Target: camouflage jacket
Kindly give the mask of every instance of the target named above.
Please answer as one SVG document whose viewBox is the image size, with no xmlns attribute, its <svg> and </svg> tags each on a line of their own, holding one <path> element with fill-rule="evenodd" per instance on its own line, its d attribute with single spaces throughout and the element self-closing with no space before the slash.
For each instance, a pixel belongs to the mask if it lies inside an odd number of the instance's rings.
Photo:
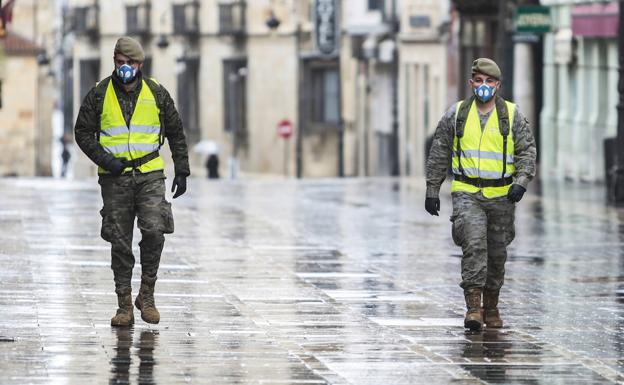
<svg viewBox="0 0 624 385">
<path fill-rule="evenodd" d="M 426 197 L 438 198 L 440 188 L 447 175 L 448 170 L 451 164 L 455 127 L 455 115 L 458 104 L 454 104 L 444 115 L 437 126 L 426 164 L 426 182 L 427 186 Z M 514 142 L 514 163 L 516 170 L 513 176 L 514 183 L 526 187 L 535 175 L 536 169 L 536 150 L 535 141 L 528 122 L 516 106 L 511 130 Z M 485 115 L 480 115 L 482 126 L 492 112 Z"/>
<path fill-rule="evenodd" d="M 121 109 L 127 124 L 131 119 L 142 85 L 142 75 L 139 71 L 137 88 L 129 92 L 124 89 L 121 83 L 114 74 L 104 79 L 88 92 L 81 106 L 74 129 L 76 142 L 83 152 L 97 165 L 106 169 L 115 156 L 105 151 L 99 143 L 100 121 L 104 98 L 109 81 L 112 81 Z M 150 87 L 156 94 L 154 95 L 157 101 L 161 101 L 158 106 L 164 113 L 164 117 L 165 135 L 168 141 L 174 163 L 175 174 L 187 176 L 191 174 L 188 159 L 188 150 L 182 123 L 173 101 L 166 89 L 153 81 Z"/>
</svg>

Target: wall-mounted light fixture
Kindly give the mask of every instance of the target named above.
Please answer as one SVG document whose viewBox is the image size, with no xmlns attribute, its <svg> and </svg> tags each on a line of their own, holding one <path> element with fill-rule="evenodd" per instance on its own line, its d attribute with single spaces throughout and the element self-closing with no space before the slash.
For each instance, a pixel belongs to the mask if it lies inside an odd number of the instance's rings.
<svg viewBox="0 0 624 385">
<path fill-rule="evenodd" d="M 281 23 L 281 22 L 275 15 L 274 11 L 270 10 L 267 18 L 265 22 L 268 28 L 272 30 L 274 30 L 278 28 Z"/>
</svg>

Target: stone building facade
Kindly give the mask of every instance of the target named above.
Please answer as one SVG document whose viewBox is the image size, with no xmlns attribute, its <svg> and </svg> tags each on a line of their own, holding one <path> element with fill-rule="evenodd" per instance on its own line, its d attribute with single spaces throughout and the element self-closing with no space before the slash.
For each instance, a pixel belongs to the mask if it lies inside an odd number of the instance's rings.
<svg viewBox="0 0 624 385">
<path fill-rule="evenodd" d="M 25 0 L 15 2 L 12 12 L 11 22 L 5 26 L 4 36 L 0 38 L 0 121 L 2 125 L 0 132 L 0 144 L 4 150 L 0 154 L 0 176 L 49 176 L 52 172 L 52 155 L 53 143 L 51 118 L 55 100 L 54 96 L 55 82 L 50 70 L 49 61 L 46 55 L 46 49 L 54 43 L 54 22 L 55 9 L 53 0 Z"/>
<path fill-rule="evenodd" d="M 553 23 L 552 31 L 545 36 L 544 49 L 544 104 L 541 114 L 542 138 L 540 147 L 541 157 L 540 170 L 543 178 L 567 179 L 590 182 L 604 182 L 608 174 L 605 153 L 605 139 L 616 136 L 618 92 L 618 48 L 617 43 L 619 6 L 617 1 L 587 1 L 541 0 L 542 5 L 550 6 Z"/>
<path fill-rule="evenodd" d="M 440 24 L 444 21 L 449 1 L 420 1 L 416 8 L 410 1 L 313 0 L 161 0 L 127 0 L 116 2 L 96 0 L 68 0 L 64 15 L 64 81 L 65 129 L 70 131 L 83 97 L 94 84 L 113 71 L 112 52 L 116 39 L 121 35 L 132 35 L 143 43 L 147 56 L 144 73 L 155 78 L 167 88 L 178 105 L 190 144 L 193 175 L 204 175 L 205 153 L 191 150 L 199 143 L 211 141 L 218 145 L 222 175 L 283 175 L 287 177 L 306 177 L 419 175 L 424 159 L 424 135 L 435 128 L 421 118 L 425 111 L 432 116 L 439 116 L 446 107 L 445 42 L 439 38 Z M 80 153 L 75 166 L 75 176 L 95 175 L 95 168 Z M 294 132 L 287 140 L 278 134 L 277 125 L 289 121 Z M 409 23 L 419 17 L 429 21 L 426 33 Z M 432 75 L 423 77 L 414 66 L 425 60 Z M 429 87 L 427 100 L 408 97 Z M 421 49 L 427 50 L 427 59 L 419 58 Z M 407 151 L 412 151 L 412 160 L 405 161 Z M 410 144 L 400 144 L 405 138 Z"/>
</svg>

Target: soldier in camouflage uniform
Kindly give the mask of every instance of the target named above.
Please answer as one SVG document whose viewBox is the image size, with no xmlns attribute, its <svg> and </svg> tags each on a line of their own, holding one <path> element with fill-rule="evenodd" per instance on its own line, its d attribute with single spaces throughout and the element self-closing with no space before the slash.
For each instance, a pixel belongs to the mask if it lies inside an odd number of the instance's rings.
<svg viewBox="0 0 624 385">
<path fill-rule="evenodd" d="M 186 179 L 190 174 L 188 160 L 188 151 L 181 121 L 174 104 L 166 89 L 154 80 L 142 77 L 141 69 L 145 56 L 141 45 L 133 38 L 123 37 L 117 41 L 114 52 L 115 69 L 112 75 L 99 82 L 86 96 L 80 109 L 75 128 L 76 142 L 82 150 L 99 168 L 99 180 L 103 200 L 101 237 L 111 243 L 111 265 L 114 275 L 115 289 L 118 299 L 118 309 L 111 321 L 112 326 L 128 326 L 134 323 L 131 290 L 131 280 L 135 259 L 132 253 L 132 242 L 135 216 L 142 234 L 140 244 L 141 286 L 135 302 L 143 320 L 149 323 L 158 323 L 161 318 L 154 301 L 154 288 L 164 243 L 164 234 L 172 233 L 174 229 L 171 205 L 165 198 L 164 162 L 158 152 L 166 137 L 174 160 L 175 176 L 172 185 L 173 198 L 177 198 L 186 191 Z"/>
<path fill-rule="evenodd" d="M 507 254 L 506 248 L 514 238 L 514 219 L 515 205 L 522 197 L 528 184 L 535 175 L 536 163 L 536 150 L 534 138 L 527 121 L 514 104 L 504 100 L 495 94 L 501 85 L 501 71 L 494 61 L 483 57 L 474 61 L 472 67 L 472 78 L 469 82 L 475 95 L 452 106 L 440 121 L 436 130 L 426 165 L 426 192 L 425 209 L 432 215 L 437 215 L 440 207 L 439 191 L 450 166 L 455 176 L 451 187 L 453 208 L 451 219 L 453 240 L 463 251 L 461 266 L 462 278 L 461 286 L 464 290 L 467 310 L 464 326 L 476 331 L 485 323 L 488 327 L 501 328 L 502 322 L 497 307 L 500 288 L 503 284 Z"/>
</svg>

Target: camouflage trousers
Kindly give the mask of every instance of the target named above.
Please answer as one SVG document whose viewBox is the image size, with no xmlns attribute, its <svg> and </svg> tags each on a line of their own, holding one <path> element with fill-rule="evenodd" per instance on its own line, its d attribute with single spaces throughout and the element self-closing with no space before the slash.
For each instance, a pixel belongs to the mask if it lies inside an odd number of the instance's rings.
<svg viewBox="0 0 624 385">
<path fill-rule="evenodd" d="M 139 173 L 116 176 L 100 176 L 99 181 L 104 205 L 101 211 L 102 220 L 101 237 L 111 243 L 111 265 L 114 275 L 116 292 L 123 292 L 131 287 L 132 270 L 135 264 L 135 260 L 132 250 L 132 243 L 135 217 L 142 235 L 142 239 L 139 243 L 142 274 L 151 277 L 156 277 L 164 244 L 164 234 L 172 233 L 174 228 L 171 204 L 165 200 L 165 177 L 163 171 L 157 171 L 144 174 Z"/>
<path fill-rule="evenodd" d="M 462 281 L 460 286 L 465 289 L 476 287 L 485 288 L 489 290 L 498 290 L 503 285 L 507 255 L 506 247 L 512 242 L 515 236 L 514 222 L 515 210 L 515 204 L 511 202 L 505 197 L 489 199 L 484 197 L 480 192 L 473 194 L 461 192 L 452 193 L 453 211 L 451 218 L 452 226 L 452 234 L 455 244 L 462 248 L 463 254 L 461 265 Z"/>
</svg>

